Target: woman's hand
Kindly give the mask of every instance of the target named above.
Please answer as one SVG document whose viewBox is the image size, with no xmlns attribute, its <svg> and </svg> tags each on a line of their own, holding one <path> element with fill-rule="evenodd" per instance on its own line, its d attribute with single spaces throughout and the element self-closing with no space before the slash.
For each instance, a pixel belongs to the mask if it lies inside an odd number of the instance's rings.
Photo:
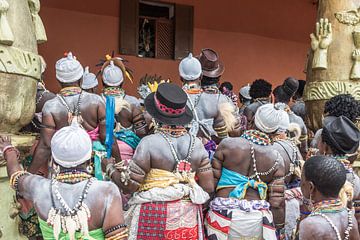
<svg viewBox="0 0 360 240">
<path fill-rule="evenodd" d="M 11 140 L 9 136 L 4 135 L 0 135 L 0 152 L 3 152 L 3 149 L 8 146 L 11 146 Z"/>
<path fill-rule="evenodd" d="M 115 164 L 115 159 L 113 158 L 102 158 L 101 163 L 103 173 L 104 172 L 106 172 L 106 166 L 111 163 L 114 164 Z"/>
</svg>

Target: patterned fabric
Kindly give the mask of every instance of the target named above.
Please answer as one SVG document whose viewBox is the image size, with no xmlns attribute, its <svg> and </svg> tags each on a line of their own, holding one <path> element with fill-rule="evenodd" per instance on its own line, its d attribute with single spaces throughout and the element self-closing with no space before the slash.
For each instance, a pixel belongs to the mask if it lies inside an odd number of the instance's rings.
<svg viewBox="0 0 360 240">
<path fill-rule="evenodd" d="M 256 201 L 249 201 L 249 203 L 244 203 L 241 205 L 247 205 L 249 209 L 245 210 L 233 206 L 229 210 L 226 205 L 226 198 L 220 198 L 222 199 L 215 198 L 210 204 L 210 209 L 205 218 L 205 226 L 207 233 L 208 240 L 226 240 L 231 239 L 254 240 L 277 240 L 271 211 L 269 209 L 269 204 L 265 202 L 259 205 L 260 202 Z M 229 200 L 230 203 L 233 203 L 233 200 Z M 260 210 L 256 210 L 261 205 Z M 212 208 L 216 205 L 216 209 Z M 216 201 L 216 203 L 212 202 Z"/>
<path fill-rule="evenodd" d="M 128 240 L 143 239 L 193 239 L 204 240 L 203 234 L 202 211 L 202 206 L 210 197 L 192 178 L 191 183 L 186 184 L 173 182 L 170 186 L 157 187 L 156 185 L 152 185 L 152 188 L 146 191 L 135 192 L 132 197 L 128 202 L 129 210 L 125 212 L 125 220 L 129 227 L 129 236 Z M 151 173 L 154 184 L 157 176 L 165 175 L 169 180 L 172 173 L 164 170 Z"/>
<path fill-rule="evenodd" d="M 195 240 L 199 239 L 199 226 L 201 229 L 199 214 L 198 214 L 201 210 L 201 205 L 197 205 L 185 200 L 180 200 L 173 202 L 161 202 L 145 203 L 141 205 L 140 213 L 137 232 L 137 239 L 141 239 L 145 240 L 149 239 L 169 239 L 173 240 L 180 239 Z"/>
<path fill-rule="evenodd" d="M 267 189 L 268 189 L 267 184 L 261 181 L 257 181 L 253 179 L 249 179 L 249 178 L 238 173 L 225 168 L 222 168 L 222 172 L 221 177 L 218 183 L 217 190 L 224 188 L 228 188 L 233 187 L 235 188 L 230 192 L 229 197 L 235 198 L 242 199 L 246 196 L 246 192 L 249 187 L 258 190 L 259 195 L 262 200 L 266 199 Z"/>
<path fill-rule="evenodd" d="M 38 216 L 34 208 L 31 208 L 29 212 L 28 213 L 20 212 L 19 215 L 19 232 L 25 236 L 29 238 L 36 237 L 42 237 L 42 233 L 39 224 Z"/>
<path fill-rule="evenodd" d="M 156 169 L 152 168 L 147 174 L 143 184 L 140 186 L 138 191 L 145 191 L 154 188 L 167 188 L 165 187 L 171 186 L 175 184 L 179 184 L 180 182 L 185 183 L 189 183 L 189 185 L 194 185 L 196 184 L 195 179 L 195 173 L 183 173 L 175 172 L 175 173 L 160 169 Z"/>
<path fill-rule="evenodd" d="M 216 150 L 217 146 L 215 142 L 216 141 L 210 140 L 205 144 L 204 145 L 204 146 L 209 155 L 210 162 L 212 160 Z"/>
<path fill-rule="evenodd" d="M 217 197 L 212 201 L 211 201 L 209 205 L 211 209 L 218 211 L 226 210 L 231 209 L 239 209 L 244 211 L 249 212 L 253 210 L 268 210 L 270 209 L 270 205 L 267 201 L 263 200 L 251 200 L 251 201 L 243 199 L 241 200 L 233 198 L 227 198 Z"/>
</svg>

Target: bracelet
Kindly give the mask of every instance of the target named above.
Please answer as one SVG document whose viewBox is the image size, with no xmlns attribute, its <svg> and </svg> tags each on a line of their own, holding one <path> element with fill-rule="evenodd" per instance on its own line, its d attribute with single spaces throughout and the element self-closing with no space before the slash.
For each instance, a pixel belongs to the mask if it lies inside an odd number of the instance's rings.
<svg viewBox="0 0 360 240">
<path fill-rule="evenodd" d="M 285 223 L 280 223 L 282 224 L 275 224 L 275 227 L 278 229 L 283 229 L 285 227 Z"/>
<path fill-rule="evenodd" d="M 17 155 L 18 160 L 20 156 L 20 153 L 14 146 L 10 145 L 5 147 L 4 146 L 3 153 L 4 158 L 8 151 L 15 151 Z"/>
<path fill-rule="evenodd" d="M 128 237 L 128 230 L 127 228 L 125 229 L 119 233 L 110 237 L 105 238 L 105 240 L 120 240 Z"/>
<path fill-rule="evenodd" d="M 121 228 L 125 228 L 128 226 L 125 224 L 119 224 L 117 225 L 116 225 L 104 231 L 104 234 L 105 236 L 112 232 L 113 232 Z"/>
<path fill-rule="evenodd" d="M 106 175 L 108 175 L 110 177 L 109 175 L 112 169 L 113 171 L 114 169 L 114 164 L 112 163 L 108 163 L 110 164 L 106 165 L 106 170 L 105 171 Z"/>
<path fill-rule="evenodd" d="M 26 175 L 29 175 L 29 173 L 25 171 L 17 171 L 11 175 L 10 180 L 10 187 L 14 189 L 17 193 L 18 192 L 18 188 L 19 180 L 20 178 Z"/>
<path fill-rule="evenodd" d="M 303 215 L 310 215 L 311 213 L 312 212 L 304 211 L 300 211 L 300 214 Z"/>
</svg>

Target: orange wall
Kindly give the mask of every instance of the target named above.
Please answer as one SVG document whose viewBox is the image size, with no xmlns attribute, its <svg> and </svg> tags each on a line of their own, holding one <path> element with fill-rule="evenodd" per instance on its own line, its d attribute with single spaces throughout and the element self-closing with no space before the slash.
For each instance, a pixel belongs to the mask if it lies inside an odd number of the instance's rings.
<svg viewBox="0 0 360 240">
<path fill-rule="evenodd" d="M 279 84 L 288 76 L 293 76 L 299 78 L 306 78 L 303 73 L 308 45 L 304 43 L 274 39 L 248 34 L 229 32 L 224 32 L 195 28 L 194 33 L 194 51 L 197 55 L 202 48 L 213 48 L 219 53 L 226 69 L 222 80 L 230 81 L 235 85 L 236 91 L 243 85 L 257 78 L 266 78 L 275 85 Z M 54 67 L 56 60 L 62 56 L 64 52 L 71 50 L 84 66 L 89 65 L 93 72 L 97 71 L 95 64 L 109 52 L 118 50 L 119 28 L 119 19 L 115 17 L 92 14 L 52 8 L 42 7 L 41 16 L 47 32 L 48 42 L 39 46 L 39 51 L 47 62 L 48 66 L 45 76 L 45 82 L 50 90 L 57 91 L 59 87 L 55 79 L 55 71 Z M 129 82 L 124 88 L 131 94 L 136 94 L 137 81 L 145 74 L 155 74 L 178 81 L 178 61 L 170 60 L 147 59 L 130 56 L 124 56 L 129 61 L 129 65 L 135 72 L 135 82 L 132 86 Z"/>
</svg>

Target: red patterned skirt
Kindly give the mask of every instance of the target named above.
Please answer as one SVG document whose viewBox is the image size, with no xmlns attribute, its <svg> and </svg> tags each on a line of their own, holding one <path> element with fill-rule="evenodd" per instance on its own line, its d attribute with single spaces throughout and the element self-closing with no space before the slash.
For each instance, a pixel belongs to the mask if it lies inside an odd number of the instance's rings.
<svg viewBox="0 0 360 240">
<path fill-rule="evenodd" d="M 190 201 L 184 200 L 177 200 L 179 201 L 167 202 L 161 202 L 145 203 L 141 204 L 140 214 L 138 220 L 137 239 L 142 239 L 147 240 L 154 239 L 175 240 L 180 239 L 195 240 L 203 238 L 202 217 L 201 213 L 203 209 L 201 205 L 194 204 Z"/>
</svg>

